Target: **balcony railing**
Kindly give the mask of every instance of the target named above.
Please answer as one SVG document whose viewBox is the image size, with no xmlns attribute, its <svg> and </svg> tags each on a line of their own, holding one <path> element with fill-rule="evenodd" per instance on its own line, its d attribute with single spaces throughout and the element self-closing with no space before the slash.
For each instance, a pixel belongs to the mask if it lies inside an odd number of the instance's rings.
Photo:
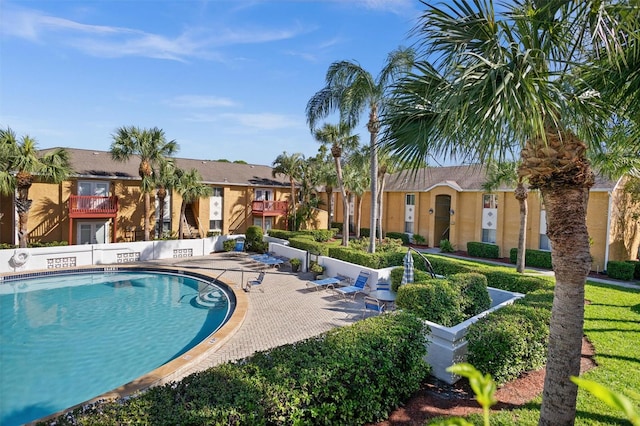
<svg viewBox="0 0 640 426">
<path fill-rule="evenodd" d="M 252 201 L 252 214 L 259 216 L 272 215 L 283 215 L 287 214 L 288 210 L 288 201 L 262 201 Z"/>
<path fill-rule="evenodd" d="M 115 196 L 85 196 L 71 195 L 69 202 L 69 212 L 71 216 L 100 216 L 115 215 L 118 210 L 118 198 Z"/>
</svg>

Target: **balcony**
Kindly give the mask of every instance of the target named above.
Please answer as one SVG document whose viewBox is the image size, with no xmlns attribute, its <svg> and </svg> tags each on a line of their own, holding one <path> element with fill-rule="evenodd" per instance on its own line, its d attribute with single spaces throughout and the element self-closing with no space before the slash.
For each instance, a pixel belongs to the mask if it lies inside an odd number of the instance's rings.
<svg viewBox="0 0 640 426">
<path fill-rule="evenodd" d="M 115 196 L 85 196 L 71 195 L 69 201 L 69 216 L 72 218 L 85 218 L 116 217 L 118 209 L 118 198 Z"/>
<path fill-rule="evenodd" d="M 286 215 L 288 211 L 288 201 L 276 201 L 270 200 L 268 201 L 252 201 L 252 214 L 255 216 L 273 216 Z"/>
</svg>

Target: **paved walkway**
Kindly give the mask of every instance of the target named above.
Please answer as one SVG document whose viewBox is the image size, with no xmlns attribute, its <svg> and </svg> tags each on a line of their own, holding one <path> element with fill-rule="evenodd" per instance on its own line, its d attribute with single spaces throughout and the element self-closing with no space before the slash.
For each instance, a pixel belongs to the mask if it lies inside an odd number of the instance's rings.
<svg viewBox="0 0 640 426">
<path fill-rule="evenodd" d="M 223 345 L 200 360 L 191 364 L 181 377 L 225 362 L 238 360 L 260 351 L 309 338 L 334 328 L 351 324 L 363 318 L 363 303 L 361 295 L 354 301 L 346 301 L 340 296 L 329 291 L 308 289 L 304 283 L 311 278 L 311 274 L 293 273 L 284 269 L 268 269 L 267 274 L 261 286 L 253 288 L 250 293 L 244 293 L 241 288 L 241 283 L 256 278 L 258 273 L 255 262 L 251 262 L 246 255 L 232 255 L 228 253 L 216 253 L 209 256 L 177 259 L 166 259 L 153 262 L 159 264 L 177 266 L 198 271 L 211 273 L 227 283 L 243 297 L 248 297 L 248 308 L 244 323 Z M 636 285 L 612 280 L 595 280 L 591 280 L 631 288 L 640 288 Z M 367 312 L 366 316 L 374 315 L 374 312 Z M 549 271 L 540 271 L 546 274 L 554 274 Z M 509 266 L 502 263 L 497 263 L 501 266 Z"/>
<path fill-rule="evenodd" d="M 333 328 L 351 324 L 363 318 L 363 300 L 361 296 L 352 301 L 345 301 L 342 296 L 323 290 L 307 289 L 305 282 L 311 278 L 311 274 L 287 272 L 284 266 L 281 271 L 274 268 L 268 269 L 262 285 L 255 287 L 248 294 L 242 291 L 240 284 L 257 277 L 256 263 L 248 260 L 247 256 L 233 256 L 228 253 L 218 253 L 207 256 L 184 259 L 166 259 L 152 262 L 157 264 L 177 266 L 198 271 L 214 272 L 213 274 L 229 284 L 235 291 L 247 296 L 249 300 L 247 314 L 240 328 L 224 345 L 208 354 L 197 363 L 193 363 L 187 371 L 183 371 L 183 377 L 194 372 L 203 370 L 221 363 L 242 359 L 256 352 L 299 341 L 320 334 Z M 376 315 L 374 312 L 368 312 L 366 316 Z"/>
</svg>

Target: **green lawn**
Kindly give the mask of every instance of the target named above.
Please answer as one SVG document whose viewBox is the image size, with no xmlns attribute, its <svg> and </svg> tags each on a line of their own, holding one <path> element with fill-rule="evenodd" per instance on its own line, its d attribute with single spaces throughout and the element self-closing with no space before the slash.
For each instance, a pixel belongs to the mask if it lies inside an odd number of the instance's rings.
<svg viewBox="0 0 640 426">
<path fill-rule="evenodd" d="M 588 283 L 586 287 L 586 298 L 590 303 L 585 306 L 585 334 L 595 347 L 597 367 L 581 376 L 605 385 L 616 392 L 623 394 L 630 398 L 638 410 L 640 410 L 640 289 L 627 289 L 593 283 Z M 630 424 L 620 413 L 615 411 L 587 392 L 580 390 L 578 395 L 576 425 L 593 425 Z M 492 413 L 491 425 L 535 425 L 538 421 L 541 397 L 539 397 L 524 408 L 496 413 Z M 471 416 L 468 420 L 481 425 L 481 417 Z"/>
</svg>

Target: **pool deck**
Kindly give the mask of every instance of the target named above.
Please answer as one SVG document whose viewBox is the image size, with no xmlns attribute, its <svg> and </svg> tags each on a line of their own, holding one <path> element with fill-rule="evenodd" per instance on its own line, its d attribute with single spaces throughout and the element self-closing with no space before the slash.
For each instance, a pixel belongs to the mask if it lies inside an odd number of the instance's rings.
<svg viewBox="0 0 640 426">
<path fill-rule="evenodd" d="M 281 269 L 269 268 L 262 284 L 253 288 L 249 293 L 242 291 L 241 283 L 256 278 L 259 272 L 258 264 L 249 260 L 246 254 L 217 253 L 201 257 L 157 260 L 145 264 L 169 267 L 176 267 L 217 276 L 234 290 L 238 298 L 238 306 L 245 310 L 243 320 L 217 349 L 208 351 L 180 372 L 178 379 L 190 374 L 225 362 L 239 360 L 260 351 L 309 338 L 334 328 L 351 324 L 363 318 L 363 298 L 359 296 L 353 301 L 345 301 L 343 297 L 329 291 L 310 289 L 304 284 L 313 277 L 310 273 L 293 273 L 283 265 Z M 366 316 L 376 315 L 368 312 Z"/>
</svg>

